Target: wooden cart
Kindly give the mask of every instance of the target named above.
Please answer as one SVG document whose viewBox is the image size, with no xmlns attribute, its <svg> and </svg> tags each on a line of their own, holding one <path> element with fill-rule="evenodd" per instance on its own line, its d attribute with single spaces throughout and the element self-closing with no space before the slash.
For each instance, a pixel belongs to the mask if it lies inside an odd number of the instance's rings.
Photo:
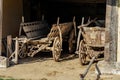
<svg viewBox="0 0 120 80">
<path fill-rule="evenodd" d="M 55 61 L 59 61 L 60 55 L 61 55 L 62 47 L 62 42 L 72 34 L 75 34 L 76 30 L 75 32 L 76 29 L 74 29 L 75 23 L 73 19 L 73 22 L 71 22 L 63 23 L 59 24 L 59 19 L 58 17 L 57 24 L 53 24 L 51 29 L 49 33 L 46 37 L 41 38 L 37 38 L 40 36 L 34 36 L 36 37 L 34 38 L 32 37 L 32 39 L 30 33 L 31 33 L 31 31 L 33 36 L 33 32 L 35 35 L 38 35 L 39 31 L 38 33 L 39 28 L 38 30 L 39 27 L 37 25 L 37 27 L 34 25 L 30 25 L 26 27 L 26 25 L 22 25 L 22 29 L 20 31 L 23 29 L 26 35 L 30 36 L 30 37 L 25 37 L 15 38 L 14 40 L 19 43 L 16 43 L 16 46 L 19 46 L 15 48 L 17 48 L 18 49 L 17 53 L 18 51 L 17 55 L 18 54 L 20 58 L 23 58 L 27 56 L 33 57 L 36 54 L 40 52 L 49 51 L 51 51 L 53 56 L 53 58 Z M 70 41 L 72 41 L 73 38 L 74 37 L 70 38 L 69 39 L 70 44 L 70 46 L 72 42 L 71 43 Z M 31 29 L 29 26 L 32 26 L 32 31 Z M 36 33 L 35 32 L 36 30 L 38 32 Z M 72 35 L 74 36 L 76 35 Z M 19 47 L 19 50 L 18 48 Z"/>
<path fill-rule="evenodd" d="M 99 54 L 103 54 L 104 52 L 105 37 L 105 28 L 97 27 L 99 26 L 92 27 L 88 26 L 96 20 L 91 20 L 93 21 L 88 21 L 88 22 L 87 24 L 83 24 L 83 23 L 82 21 L 82 25 L 81 25 L 77 28 L 79 28 L 79 33 L 77 43 L 77 53 L 79 54 L 79 58 L 81 65 L 86 64 L 86 60 L 90 59 L 95 56 Z"/>
</svg>

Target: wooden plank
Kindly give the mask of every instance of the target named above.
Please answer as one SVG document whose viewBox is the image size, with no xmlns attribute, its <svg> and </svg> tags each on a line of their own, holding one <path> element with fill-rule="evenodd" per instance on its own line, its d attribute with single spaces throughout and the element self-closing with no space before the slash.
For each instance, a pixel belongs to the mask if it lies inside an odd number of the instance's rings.
<svg viewBox="0 0 120 80">
<path fill-rule="evenodd" d="M 0 55 L 2 55 L 2 24 L 3 14 L 2 16 L 3 10 L 2 11 L 3 7 L 3 5 L 2 7 L 3 3 L 3 0 L 0 0 Z"/>
<path fill-rule="evenodd" d="M 107 0 L 107 4 L 106 19 L 106 35 L 107 39 L 106 37 L 105 53 L 105 61 L 110 62 L 115 62 L 117 59 L 117 34 L 118 30 L 117 32 L 118 26 L 118 17 L 117 4 L 117 0 Z"/>
<path fill-rule="evenodd" d="M 13 36 L 9 35 L 7 37 L 7 58 L 9 58 L 12 53 L 12 37 Z"/>
<path fill-rule="evenodd" d="M 43 36 L 48 34 L 49 31 L 48 24 L 44 22 L 38 21 L 40 22 L 36 22 L 22 23 L 21 26 L 22 28 L 28 38 L 40 37 L 44 37 Z"/>
<path fill-rule="evenodd" d="M 18 38 L 16 36 L 15 48 L 15 59 L 14 63 L 17 64 L 18 64 L 18 60 L 19 48 Z"/>
</svg>

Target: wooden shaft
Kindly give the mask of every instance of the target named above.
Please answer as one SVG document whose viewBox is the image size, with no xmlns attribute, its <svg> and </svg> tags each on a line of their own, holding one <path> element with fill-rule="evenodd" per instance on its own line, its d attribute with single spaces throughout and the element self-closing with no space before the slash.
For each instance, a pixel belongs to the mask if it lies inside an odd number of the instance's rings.
<svg viewBox="0 0 120 80">
<path fill-rule="evenodd" d="M 80 42 L 81 34 L 82 32 L 80 28 L 79 31 L 77 41 L 77 45 L 76 50 L 78 55 L 78 53 Z"/>
<path fill-rule="evenodd" d="M 79 30 L 77 41 L 77 45 L 76 49 L 77 55 L 78 53 L 80 42 L 81 35 L 82 31 L 80 27 Z M 84 16 L 82 19 L 81 25 L 85 24 L 84 23 Z"/>
<path fill-rule="evenodd" d="M 85 24 L 84 23 L 84 16 L 82 19 L 81 25 Z"/>
<path fill-rule="evenodd" d="M 77 32 L 76 25 L 75 16 L 74 15 L 73 22 L 75 33 L 75 40 L 77 36 Z"/>
<path fill-rule="evenodd" d="M 95 55 L 90 62 L 86 70 L 85 70 L 84 74 L 81 74 L 80 76 L 81 80 L 85 80 L 84 79 L 88 72 L 90 68 L 96 57 Z"/>
</svg>

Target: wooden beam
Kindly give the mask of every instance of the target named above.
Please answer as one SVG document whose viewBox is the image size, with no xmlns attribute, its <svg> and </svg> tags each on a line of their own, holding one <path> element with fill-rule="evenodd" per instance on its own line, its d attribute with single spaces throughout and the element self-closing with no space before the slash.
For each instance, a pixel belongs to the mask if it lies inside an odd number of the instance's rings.
<svg viewBox="0 0 120 80">
<path fill-rule="evenodd" d="M 2 16 L 3 10 L 3 0 L 0 0 L 0 55 L 2 55 L 2 24 L 3 14 Z"/>
<path fill-rule="evenodd" d="M 107 0 L 107 7 L 106 11 L 107 9 L 106 14 L 106 38 L 107 36 L 106 40 L 105 53 L 105 61 L 110 62 L 116 62 L 117 58 L 117 40 L 118 32 L 117 34 L 118 30 L 117 32 L 118 28 L 118 15 L 117 4 L 117 0 Z"/>
<path fill-rule="evenodd" d="M 106 3 L 106 0 L 47 0 L 50 1 L 54 1 L 63 2 L 76 3 Z"/>
</svg>

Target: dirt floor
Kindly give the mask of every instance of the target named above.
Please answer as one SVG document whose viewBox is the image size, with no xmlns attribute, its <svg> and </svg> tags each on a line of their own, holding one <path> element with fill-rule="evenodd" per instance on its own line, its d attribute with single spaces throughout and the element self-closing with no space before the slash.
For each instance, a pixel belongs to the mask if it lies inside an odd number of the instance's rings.
<svg viewBox="0 0 120 80">
<path fill-rule="evenodd" d="M 12 66 L 6 69 L 0 69 L 0 80 L 5 79 L 7 79 L 12 80 L 10 79 L 17 80 L 80 80 L 80 73 L 84 73 L 85 69 L 86 69 L 87 65 L 85 66 L 81 66 L 79 62 L 78 56 L 71 55 L 67 55 L 62 58 L 61 58 L 60 62 L 54 62 L 52 58 L 52 56 L 47 57 L 43 56 L 39 56 L 32 58 L 20 59 L 19 64 L 14 66 Z M 85 79 L 86 80 L 97 80 L 97 74 L 95 74 L 95 68 L 94 63 L 93 65 L 90 69 L 90 70 Z M 116 75 L 112 75 L 106 76 L 107 75 L 102 75 L 100 79 L 98 80 L 120 80 L 120 77 Z"/>
</svg>

